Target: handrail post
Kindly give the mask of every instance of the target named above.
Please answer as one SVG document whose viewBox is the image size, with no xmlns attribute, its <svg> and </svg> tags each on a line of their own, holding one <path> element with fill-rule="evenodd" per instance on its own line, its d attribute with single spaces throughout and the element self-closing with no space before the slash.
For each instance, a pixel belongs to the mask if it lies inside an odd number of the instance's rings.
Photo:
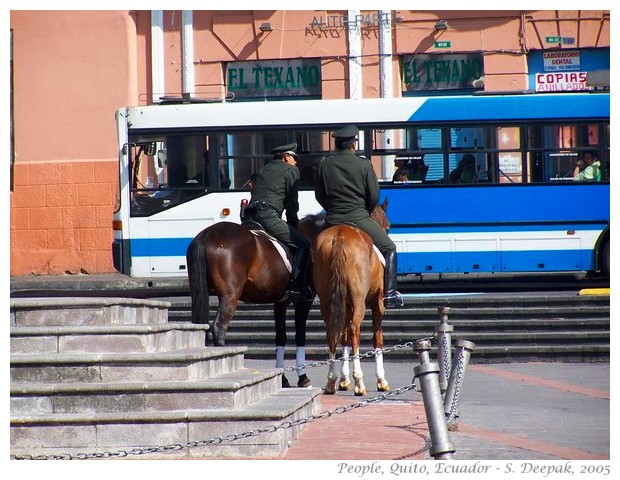
<svg viewBox="0 0 620 480">
<path fill-rule="evenodd" d="M 428 426 L 431 439 L 431 446 L 428 452 L 437 460 L 452 459 L 452 455 L 455 450 L 453 445 L 450 441 L 449 433 L 446 424 L 438 377 L 439 368 L 437 364 L 430 361 L 430 357 L 429 352 L 431 347 L 430 340 L 417 340 L 415 347 L 418 353 L 420 364 L 414 368 L 414 377 L 419 379 Z"/>
<path fill-rule="evenodd" d="M 439 307 L 438 312 L 440 316 L 440 324 L 435 330 L 437 338 L 438 348 L 439 378 L 439 384 L 442 395 L 447 391 L 448 381 L 451 370 L 452 340 L 452 332 L 454 331 L 454 327 L 448 324 L 448 315 L 451 311 L 450 307 Z"/>
</svg>

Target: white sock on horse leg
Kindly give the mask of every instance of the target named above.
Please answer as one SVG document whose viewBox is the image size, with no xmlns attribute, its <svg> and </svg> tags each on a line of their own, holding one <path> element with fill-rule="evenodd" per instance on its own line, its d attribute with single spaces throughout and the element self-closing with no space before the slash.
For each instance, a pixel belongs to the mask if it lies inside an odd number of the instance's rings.
<svg viewBox="0 0 620 480">
<path fill-rule="evenodd" d="M 350 373 L 349 360 L 344 360 L 342 361 L 341 372 L 341 376 L 345 378 L 347 378 L 348 377 Z M 348 358 L 350 354 L 350 347 L 348 346 L 343 346 L 342 349 L 342 357 L 344 358 Z"/>
<path fill-rule="evenodd" d="M 382 349 L 375 349 L 375 359 L 376 375 L 378 379 L 380 379 L 385 378 L 385 374 L 383 360 L 383 353 Z"/>
<path fill-rule="evenodd" d="M 305 374 L 305 368 L 301 366 L 305 365 L 305 347 L 298 347 L 300 346 L 296 347 L 296 360 L 297 374 L 300 375 Z"/>
<path fill-rule="evenodd" d="M 278 368 L 284 368 L 284 361 L 285 347 L 283 346 L 276 346 L 276 363 L 275 367 Z"/>
</svg>

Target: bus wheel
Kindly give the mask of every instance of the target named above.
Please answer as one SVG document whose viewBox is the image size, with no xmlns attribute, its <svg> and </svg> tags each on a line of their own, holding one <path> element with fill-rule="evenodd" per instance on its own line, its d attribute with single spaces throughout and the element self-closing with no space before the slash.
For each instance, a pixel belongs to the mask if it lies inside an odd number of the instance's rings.
<svg viewBox="0 0 620 480">
<path fill-rule="evenodd" d="M 610 280 L 610 242 L 608 238 L 603 248 L 602 255 L 602 264 L 603 272 L 606 278 Z"/>
</svg>

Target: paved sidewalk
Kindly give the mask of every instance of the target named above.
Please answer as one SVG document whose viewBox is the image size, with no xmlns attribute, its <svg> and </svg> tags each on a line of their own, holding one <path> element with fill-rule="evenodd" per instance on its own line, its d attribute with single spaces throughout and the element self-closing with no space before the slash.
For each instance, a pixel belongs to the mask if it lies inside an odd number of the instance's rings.
<svg viewBox="0 0 620 480">
<path fill-rule="evenodd" d="M 450 431 L 450 439 L 455 449 L 454 460 L 610 460 L 610 365 L 606 363 L 535 363 L 476 365 L 472 356 L 464 381 L 457 431 Z M 284 460 L 416 460 L 433 459 L 425 447 L 429 433 L 421 394 L 413 390 L 391 398 L 352 408 L 346 406 L 373 399 L 379 394 L 374 386 L 373 362 L 364 361 L 365 382 L 369 391 L 367 397 L 354 397 L 351 391 L 321 396 L 321 411 L 340 409 L 327 418 L 313 421 L 306 425 L 300 436 L 290 448 Z M 386 375 L 393 390 L 412 384 L 413 364 L 385 362 Z M 308 369 L 308 374 L 315 386 L 323 387 L 326 378 L 327 366 Z M 246 360 L 246 365 L 267 366 L 273 362 L 261 360 Z M 296 381 L 295 373 L 287 372 L 288 379 Z"/>
</svg>

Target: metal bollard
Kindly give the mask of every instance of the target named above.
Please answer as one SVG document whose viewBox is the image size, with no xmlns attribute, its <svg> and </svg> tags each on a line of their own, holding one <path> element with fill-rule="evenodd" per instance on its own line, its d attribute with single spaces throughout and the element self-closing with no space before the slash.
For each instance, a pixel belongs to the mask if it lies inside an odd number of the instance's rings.
<svg viewBox="0 0 620 480">
<path fill-rule="evenodd" d="M 435 330 L 437 338 L 438 348 L 439 378 L 439 384 L 442 395 L 446 392 L 451 368 L 452 342 L 452 332 L 454 331 L 454 327 L 448 324 L 448 315 L 451 311 L 450 307 L 439 307 L 438 312 L 440 316 L 440 324 Z"/>
<path fill-rule="evenodd" d="M 452 370 L 450 376 L 447 390 L 445 394 L 444 405 L 445 419 L 449 430 L 458 430 L 457 419 L 460 415 L 459 406 L 462 389 L 466 372 L 471 354 L 475 347 L 475 343 L 465 340 L 457 340 L 455 346 L 455 350 Z"/>
<path fill-rule="evenodd" d="M 431 446 L 429 450 L 434 459 L 439 460 L 451 459 L 455 449 L 450 439 L 445 418 L 437 373 L 440 370 L 437 364 L 431 362 L 429 353 L 431 346 L 430 340 L 417 340 L 415 347 L 419 356 L 420 365 L 414 368 L 414 377 L 419 379 L 423 401 L 425 411 L 431 439 Z"/>
</svg>

